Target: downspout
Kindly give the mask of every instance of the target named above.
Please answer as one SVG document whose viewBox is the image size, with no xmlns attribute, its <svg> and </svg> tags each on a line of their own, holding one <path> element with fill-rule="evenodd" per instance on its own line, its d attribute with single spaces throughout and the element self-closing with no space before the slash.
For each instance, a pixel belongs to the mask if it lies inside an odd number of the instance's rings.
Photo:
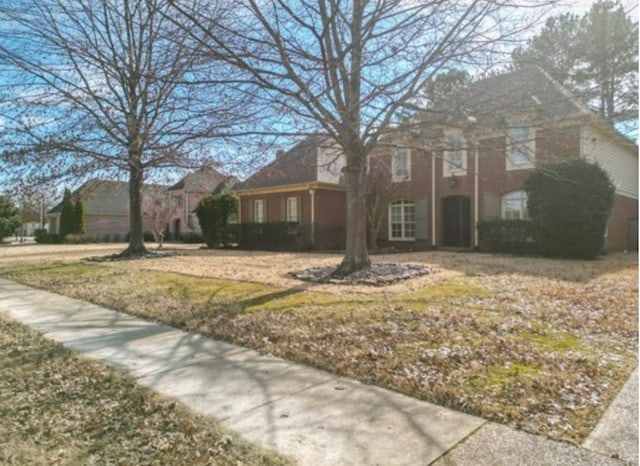
<svg viewBox="0 0 640 466">
<path fill-rule="evenodd" d="M 238 210 L 237 223 L 240 224 L 242 223 L 242 202 L 241 195 L 236 194 L 236 195 L 238 202 Z"/>
<path fill-rule="evenodd" d="M 314 246 L 315 244 L 315 189 L 309 189 L 311 209 L 310 211 L 311 213 L 310 223 L 311 221 L 310 230 L 310 237 L 311 245 Z"/>
<path fill-rule="evenodd" d="M 437 245 L 436 236 L 436 187 L 435 164 L 435 156 L 432 150 L 431 156 L 432 160 L 431 168 L 432 174 L 431 186 L 432 190 L 432 223 L 432 248 L 435 249 Z"/>
<path fill-rule="evenodd" d="M 478 144 L 474 142 L 474 247 L 477 248 L 478 246 L 478 229 L 479 213 L 478 211 L 479 201 L 478 197 L 479 193 L 479 176 L 478 169 L 479 171 L 478 150 Z"/>
</svg>

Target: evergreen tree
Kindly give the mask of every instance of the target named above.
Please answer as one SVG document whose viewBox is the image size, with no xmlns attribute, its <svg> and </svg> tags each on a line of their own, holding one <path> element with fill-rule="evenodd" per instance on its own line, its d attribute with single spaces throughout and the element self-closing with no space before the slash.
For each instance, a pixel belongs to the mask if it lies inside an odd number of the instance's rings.
<svg viewBox="0 0 640 466">
<path fill-rule="evenodd" d="M 67 188 L 66 188 L 63 196 L 62 207 L 60 218 L 59 233 L 62 238 L 71 233 L 73 233 L 74 227 L 74 211 L 75 211 L 71 193 Z"/>
<path fill-rule="evenodd" d="M 0 241 L 5 237 L 12 235 L 20 225 L 20 217 L 17 209 L 11 199 L 5 196 L 0 196 Z"/>
<path fill-rule="evenodd" d="M 531 65 L 539 66 L 557 80 L 571 89 L 583 98 L 605 119 L 612 123 L 637 117 L 638 107 L 637 79 L 638 75 L 638 23 L 633 21 L 626 13 L 618 1 L 601 0 L 594 3 L 589 12 L 580 18 L 570 12 L 550 18 L 539 34 L 530 40 L 527 47 L 514 50 L 512 56 L 516 69 Z"/>
<path fill-rule="evenodd" d="M 85 234 L 85 226 L 84 209 L 82 200 L 79 195 L 76 199 L 74 207 L 73 228 L 72 233 L 77 234 Z"/>
</svg>

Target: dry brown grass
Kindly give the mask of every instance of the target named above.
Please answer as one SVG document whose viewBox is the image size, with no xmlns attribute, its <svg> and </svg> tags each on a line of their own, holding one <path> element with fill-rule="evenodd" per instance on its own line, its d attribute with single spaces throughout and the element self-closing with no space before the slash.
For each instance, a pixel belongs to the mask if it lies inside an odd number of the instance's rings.
<svg viewBox="0 0 640 466">
<path fill-rule="evenodd" d="M 131 465 L 149 464 L 250 465 L 284 465 L 290 463 L 280 457 L 262 450 L 226 433 L 212 422 L 194 415 L 175 403 L 141 388 L 131 380 L 107 367 L 79 356 L 0 314 L 0 465 L 110 464 Z"/>
<path fill-rule="evenodd" d="M 595 262 L 565 261 L 465 253 L 433 252 L 375 256 L 374 261 L 426 263 L 437 273 L 385 287 L 308 284 L 287 277 L 288 271 L 338 263 L 338 255 L 221 251 L 185 249 L 178 256 L 99 264 L 59 263 L 51 265 L 49 255 L 40 266 L 23 266 L 0 259 L 0 272 L 5 276 L 194 331 L 218 337 L 502 422 L 557 439 L 578 442 L 584 439 L 636 364 L 637 342 L 638 276 L 636 255 L 613 254 Z"/>
</svg>

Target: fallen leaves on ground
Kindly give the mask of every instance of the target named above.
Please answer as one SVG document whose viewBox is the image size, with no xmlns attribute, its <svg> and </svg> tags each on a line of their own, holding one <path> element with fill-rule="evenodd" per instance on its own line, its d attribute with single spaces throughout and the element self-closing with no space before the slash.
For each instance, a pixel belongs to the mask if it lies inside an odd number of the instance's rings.
<svg viewBox="0 0 640 466">
<path fill-rule="evenodd" d="M 597 261 L 568 261 L 475 254 L 419 253 L 380 257 L 379 261 L 422 263 L 435 273 L 385 287 L 330 285 L 305 287 L 285 276 L 287 262 L 290 270 L 335 262 L 335 256 L 266 253 L 250 254 L 189 251 L 182 256 L 99 266 L 76 263 L 4 268 L 7 277 L 183 328 L 237 343 L 491 419 L 556 439 L 579 443 L 587 436 L 636 364 L 638 295 L 637 256 L 614 254 Z M 232 280 L 235 271 L 244 280 Z"/>
<path fill-rule="evenodd" d="M 132 465 L 146 464 L 251 465 L 279 465 L 290 464 L 285 460 L 229 435 L 211 421 L 193 415 L 174 401 L 161 397 L 138 386 L 130 379 L 112 369 L 81 357 L 0 314 L 0 446 L 0 464 L 23 465 L 86 464 L 109 464 Z"/>
</svg>

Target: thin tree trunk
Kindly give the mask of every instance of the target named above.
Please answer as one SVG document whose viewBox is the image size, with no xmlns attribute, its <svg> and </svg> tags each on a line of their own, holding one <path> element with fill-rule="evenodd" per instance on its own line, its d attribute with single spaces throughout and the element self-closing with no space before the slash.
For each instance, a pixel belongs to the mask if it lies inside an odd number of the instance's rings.
<svg viewBox="0 0 640 466">
<path fill-rule="evenodd" d="M 346 238 L 346 246 L 343 261 L 333 275 L 339 277 L 343 277 L 360 270 L 367 268 L 371 265 L 367 249 L 366 224 L 366 196 L 365 173 L 362 164 L 358 165 L 349 164 L 344 172 L 347 190 L 346 193 L 347 213 Z"/>
</svg>

